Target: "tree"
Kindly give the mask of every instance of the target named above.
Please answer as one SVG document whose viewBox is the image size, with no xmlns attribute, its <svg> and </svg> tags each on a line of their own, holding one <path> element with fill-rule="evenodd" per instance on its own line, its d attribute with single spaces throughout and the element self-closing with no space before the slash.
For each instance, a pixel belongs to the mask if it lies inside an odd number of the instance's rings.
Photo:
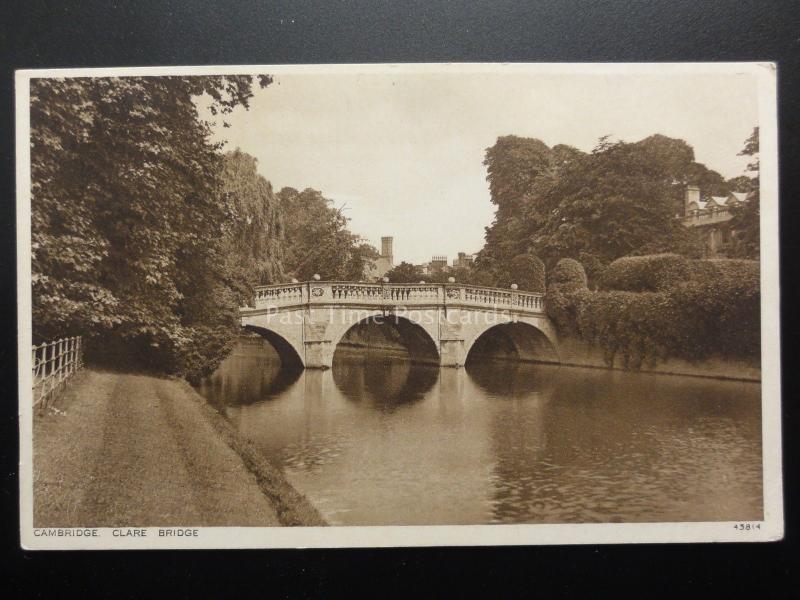
<svg viewBox="0 0 800 600">
<path fill-rule="evenodd" d="M 685 181 L 693 163 L 693 151 L 685 142 L 657 135 L 635 143 L 602 141 L 592 153 L 572 162 L 561 174 L 549 194 L 558 201 L 548 219 L 533 237 L 533 248 L 551 264 L 563 257 L 578 257 L 582 253 L 591 254 L 604 263 L 655 245 L 672 246 L 687 235 L 676 216 L 675 199 L 678 182 Z"/>
<path fill-rule="evenodd" d="M 257 172 L 257 159 L 237 149 L 224 155 L 221 173 L 221 194 L 231 211 L 225 224 L 226 234 L 223 239 L 223 252 L 225 259 L 225 268 L 231 288 L 235 290 L 239 305 L 244 305 L 253 299 L 253 286 L 282 282 L 285 278 L 283 264 L 284 226 L 279 204 L 268 181 Z"/>
<path fill-rule="evenodd" d="M 521 290 L 544 293 L 545 289 L 545 267 L 543 262 L 537 257 L 531 254 L 520 254 L 513 258 L 509 263 L 507 270 L 496 280 L 495 285 L 502 287 L 508 287 L 512 284 L 516 283 Z"/>
<path fill-rule="evenodd" d="M 387 277 L 391 283 L 415 283 L 426 279 L 419 267 L 404 261 L 393 267 L 390 271 L 386 273 L 385 277 Z"/>
<path fill-rule="evenodd" d="M 487 149 L 484 162 L 487 169 L 487 177 L 492 202 L 497 205 L 495 220 L 486 230 L 486 243 L 476 259 L 482 270 L 494 270 L 515 256 L 526 252 L 529 248 L 533 233 L 546 221 L 550 206 L 547 201 L 547 193 L 559 172 L 582 153 L 572 148 L 561 145 L 552 150 L 540 140 L 513 136 L 499 137 L 495 145 Z"/>
<path fill-rule="evenodd" d="M 348 220 L 339 210 L 332 207 L 332 201 L 324 197 L 321 192 L 308 188 L 300 192 L 293 188 L 285 187 L 277 193 L 285 229 L 285 252 L 284 265 L 287 271 L 300 280 L 307 280 L 316 274 L 327 280 L 361 280 L 370 262 L 379 256 L 377 250 L 347 229 Z"/>
<path fill-rule="evenodd" d="M 487 150 L 485 162 L 492 200 L 497 206 L 494 223 L 486 230 L 486 243 L 476 258 L 475 271 L 486 274 L 497 283 L 505 283 L 511 262 L 516 256 L 528 254 L 540 256 L 551 268 L 562 256 L 585 260 L 592 284 L 601 278 L 605 265 L 622 255 L 673 252 L 689 256 L 700 256 L 703 244 L 696 232 L 682 226 L 676 216 L 681 213 L 685 184 L 700 185 L 707 193 L 726 194 L 729 188 L 722 176 L 694 160 L 693 150 L 685 141 L 655 134 L 636 143 L 613 142 L 607 137 L 601 138 L 596 148 L 588 154 L 562 144 L 549 148 L 539 140 L 507 136 L 499 138 L 494 146 Z"/>
<path fill-rule="evenodd" d="M 33 323 L 34 340 L 77 334 L 87 335 L 89 354 L 109 353 L 114 346 L 122 349 L 127 364 L 143 363 L 168 371 L 188 371 L 195 361 L 212 361 L 231 332 L 236 300 L 227 285 L 221 246 L 231 208 L 220 196 L 220 145 L 209 142 L 213 123 L 200 116 L 197 99 L 205 97 L 213 119 L 240 106 L 247 108 L 254 81 L 250 76 L 39 78 L 31 81 L 31 131 Z M 258 80 L 263 88 L 272 81 L 265 75 Z"/>
<path fill-rule="evenodd" d="M 755 127 L 746 141 L 743 149 L 738 155 L 753 157 L 753 161 L 747 165 L 747 171 L 754 174 L 749 179 L 749 189 L 741 191 L 748 191 L 747 200 L 741 206 L 732 207 L 733 218 L 729 221 L 734 234 L 727 252 L 732 257 L 758 260 L 760 255 L 760 189 L 759 128 Z"/>
</svg>

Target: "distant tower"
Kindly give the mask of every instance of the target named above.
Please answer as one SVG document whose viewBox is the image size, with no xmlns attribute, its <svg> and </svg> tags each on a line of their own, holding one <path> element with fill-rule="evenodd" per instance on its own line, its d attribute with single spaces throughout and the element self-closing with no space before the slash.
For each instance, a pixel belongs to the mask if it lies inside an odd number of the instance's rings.
<svg viewBox="0 0 800 600">
<path fill-rule="evenodd" d="M 690 205 L 695 202 L 696 206 L 695 209 L 699 207 L 699 203 L 701 198 L 700 193 L 700 189 L 695 186 L 687 186 L 685 196 L 684 210 L 684 214 L 688 215 L 690 210 Z"/>
<path fill-rule="evenodd" d="M 379 280 L 394 267 L 393 260 L 393 237 L 387 236 L 381 238 L 381 251 L 379 257 L 373 261 L 368 261 L 363 276 L 365 280 L 375 281 Z"/>
<path fill-rule="evenodd" d="M 381 237 L 382 248 L 381 252 L 381 256 L 388 258 L 389 264 L 393 264 L 393 237 L 389 236 Z"/>
</svg>

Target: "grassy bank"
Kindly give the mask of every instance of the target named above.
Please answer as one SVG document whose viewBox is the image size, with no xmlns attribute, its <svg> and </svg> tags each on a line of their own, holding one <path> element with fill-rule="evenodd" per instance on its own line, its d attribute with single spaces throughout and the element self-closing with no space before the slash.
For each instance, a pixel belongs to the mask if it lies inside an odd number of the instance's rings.
<svg viewBox="0 0 800 600">
<path fill-rule="evenodd" d="M 327 524 L 319 513 L 306 497 L 298 492 L 288 481 L 281 470 L 266 459 L 257 447 L 237 431 L 228 420 L 207 403 L 205 399 L 198 395 L 186 381 L 175 382 L 184 387 L 187 394 L 191 394 L 215 431 L 225 443 L 237 453 L 249 471 L 254 474 L 260 489 L 272 504 L 282 525 L 289 526 L 322 526 Z"/>
<path fill-rule="evenodd" d="M 80 374 L 53 406 L 34 419 L 34 526 L 39 527 L 95 526 L 100 527 L 142 526 L 250 526 L 321 525 L 325 523 L 311 504 L 287 483 L 280 470 L 271 465 L 184 381 L 150 376 L 88 369 Z"/>
</svg>

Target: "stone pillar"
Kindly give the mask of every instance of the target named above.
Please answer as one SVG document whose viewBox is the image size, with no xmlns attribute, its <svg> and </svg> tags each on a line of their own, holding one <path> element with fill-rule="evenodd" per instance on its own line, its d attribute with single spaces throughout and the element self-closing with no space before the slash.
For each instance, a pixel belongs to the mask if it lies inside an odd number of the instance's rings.
<svg viewBox="0 0 800 600">
<path fill-rule="evenodd" d="M 309 310 L 304 313 L 303 332 L 303 339 L 305 354 L 305 367 L 313 369 L 327 369 L 332 367 L 333 356 L 335 349 L 330 336 L 330 315 L 324 310 Z"/>
<path fill-rule="evenodd" d="M 445 307 L 439 311 L 439 342 L 440 366 L 445 367 L 452 367 L 459 368 L 464 366 L 466 355 L 465 340 L 460 321 L 458 317 L 459 313 L 458 309 L 448 309 Z"/>
<path fill-rule="evenodd" d="M 459 368 L 464 366 L 465 358 L 465 341 L 462 339 L 440 339 L 440 366 L 445 367 L 452 367 Z"/>
<path fill-rule="evenodd" d="M 311 369 L 328 369 L 332 367 L 333 351 L 331 341 L 324 340 L 314 341 L 308 341 L 304 342 L 305 346 L 305 367 Z"/>
</svg>

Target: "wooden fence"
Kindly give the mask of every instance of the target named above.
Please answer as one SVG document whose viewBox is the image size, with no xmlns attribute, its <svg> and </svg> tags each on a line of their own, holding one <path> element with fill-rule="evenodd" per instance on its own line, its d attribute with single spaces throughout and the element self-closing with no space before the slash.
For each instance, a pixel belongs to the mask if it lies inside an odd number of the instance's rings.
<svg viewBox="0 0 800 600">
<path fill-rule="evenodd" d="M 44 409 L 66 385 L 71 377 L 83 367 L 83 357 L 82 338 L 78 336 L 41 344 L 32 348 L 33 382 L 33 405 Z"/>
</svg>

